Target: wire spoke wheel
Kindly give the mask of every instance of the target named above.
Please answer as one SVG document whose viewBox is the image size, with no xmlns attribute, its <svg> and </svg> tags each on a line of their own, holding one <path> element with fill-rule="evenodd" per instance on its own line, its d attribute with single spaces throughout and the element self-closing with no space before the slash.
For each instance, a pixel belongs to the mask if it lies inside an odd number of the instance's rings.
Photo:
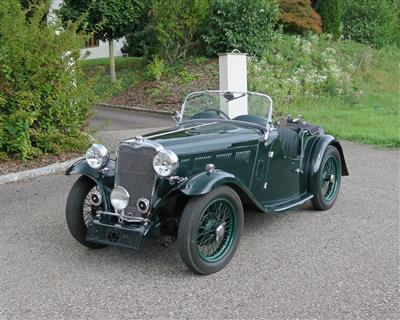
<svg viewBox="0 0 400 320">
<path fill-rule="evenodd" d="M 93 192 L 99 192 L 99 189 L 97 185 L 96 185 L 89 191 L 85 199 L 84 199 L 82 215 L 83 215 L 83 219 L 86 226 L 87 227 L 88 227 L 93 218 L 96 214 L 96 211 L 100 209 L 100 207 L 96 206 L 91 203 L 91 197 Z"/>
<path fill-rule="evenodd" d="M 332 207 L 336 200 L 340 189 L 342 169 L 341 164 L 341 157 L 339 151 L 335 146 L 329 145 L 325 151 L 317 174 L 308 181 L 308 189 L 312 192 L 313 196 L 311 200 L 315 209 L 320 210 L 327 210 Z"/>
<path fill-rule="evenodd" d="M 82 175 L 73 185 L 68 196 L 66 208 L 66 218 L 68 227 L 73 237 L 79 242 L 85 246 L 91 248 L 101 248 L 105 246 L 99 244 L 86 241 L 86 232 L 88 227 L 96 213 L 96 212 L 100 207 L 92 205 L 90 200 L 93 192 L 100 192 L 94 181 Z"/>
<path fill-rule="evenodd" d="M 183 261 L 187 266 L 195 272 L 201 274 L 209 274 L 219 271 L 227 265 L 235 253 L 238 246 L 243 229 L 244 217 L 242 204 L 239 197 L 234 190 L 226 186 L 222 186 L 205 195 L 191 199 L 186 206 L 181 218 L 178 232 L 179 248 L 180 254 Z"/>
<path fill-rule="evenodd" d="M 332 155 L 327 158 L 327 160 L 325 163 L 321 177 L 321 186 L 322 194 L 324 198 L 326 201 L 330 201 L 336 194 L 337 190 L 338 172 L 338 162 L 336 158 Z"/>
<path fill-rule="evenodd" d="M 229 201 L 225 199 L 216 199 L 204 210 L 199 223 L 197 231 L 197 237 L 196 241 L 197 245 L 197 249 L 201 258 L 207 262 L 216 261 L 226 253 L 233 241 L 236 226 L 236 222 L 235 218 L 236 214 L 235 209 Z"/>
</svg>

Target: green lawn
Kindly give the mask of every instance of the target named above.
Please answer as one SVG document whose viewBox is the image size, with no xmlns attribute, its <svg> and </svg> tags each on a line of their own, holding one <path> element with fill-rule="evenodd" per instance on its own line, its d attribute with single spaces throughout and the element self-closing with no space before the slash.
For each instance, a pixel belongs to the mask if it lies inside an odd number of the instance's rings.
<svg viewBox="0 0 400 320">
<path fill-rule="evenodd" d="M 138 57 L 116 57 L 116 67 L 117 81 L 112 84 L 109 72 L 109 62 L 108 58 L 104 58 L 84 60 L 81 62 L 88 81 L 91 81 L 92 87 L 100 102 L 101 101 L 105 101 L 111 97 L 116 96 L 127 90 L 130 87 L 143 80 L 145 76 L 146 64 L 145 59 Z"/>
<path fill-rule="evenodd" d="M 380 51 L 373 51 L 371 64 L 367 69 L 356 76 L 352 85 L 357 88 L 358 94 L 343 96 L 324 96 L 311 98 L 305 97 L 294 105 L 288 105 L 287 113 L 293 114 L 300 113 L 306 120 L 322 125 L 328 133 L 335 135 L 339 138 L 369 144 L 373 144 L 388 147 L 400 147 L 400 78 L 399 71 L 400 55 L 398 50 L 385 49 Z M 362 45 L 353 46 L 345 43 L 343 50 L 353 50 L 355 55 L 360 49 Z"/>
</svg>

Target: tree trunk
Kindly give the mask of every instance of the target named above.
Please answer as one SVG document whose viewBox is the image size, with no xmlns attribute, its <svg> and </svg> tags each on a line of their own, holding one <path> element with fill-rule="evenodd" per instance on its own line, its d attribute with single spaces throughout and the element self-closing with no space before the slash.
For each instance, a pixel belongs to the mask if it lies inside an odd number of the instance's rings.
<svg viewBox="0 0 400 320">
<path fill-rule="evenodd" d="M 114 43 L 113 39 L 108 39 L 109 47 L 109 56 L 110 72 L 111 80 L 112 82 L 116 82 L 116 76 L 115 65 L 114 48 Z"/>
</svg>

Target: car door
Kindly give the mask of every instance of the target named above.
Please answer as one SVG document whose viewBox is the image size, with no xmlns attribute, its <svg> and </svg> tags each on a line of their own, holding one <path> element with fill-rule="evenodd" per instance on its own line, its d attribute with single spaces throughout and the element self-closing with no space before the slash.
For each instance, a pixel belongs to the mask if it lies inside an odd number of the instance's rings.
<svg viewBox="0 0 400 320">
<path fill-rule="evenodd" d="M 289 200 L 300 193 L 300 175 L 299 171 L 300 157 L 292 158 L 286 154 L 282 145 L 282 140 L 277 131 L 271 131 L 268 140 L 260 146 L 259 156 L 257 160 L 255 172 L 252 187 L 252 192 L 261 202 L 265 204 Z"/>
</svg>

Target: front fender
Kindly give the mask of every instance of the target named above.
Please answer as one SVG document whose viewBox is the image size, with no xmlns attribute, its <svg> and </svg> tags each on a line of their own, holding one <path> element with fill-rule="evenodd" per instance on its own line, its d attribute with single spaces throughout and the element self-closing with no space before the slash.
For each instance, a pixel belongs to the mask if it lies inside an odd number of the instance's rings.
<svg viewBox="0 0 400 320">
<path fill-rule="evenodd" d="M 69 176 L 69 175 L 73 175 L 78 174 L 85 176 L 91 179 L 96 183 L 106 202 L 106 205 L 109 209 L 110 205 L 109 200 L 109 195 L 114 185 L 115 165 L 115 161 L 111 159 L 105 168 L 104 172 L 91 168 L 87 162 L 84 158 L 77 161 L 68 168 L 65 174 Z"/>
<path fill-rule="evenodd" d="M 79 174 L 87 176 L 96 181 L 100 178 L 100 173 L 99 171 L 94 169 L 89 166 L 85 158 L 83 158 L 77 161 L 68 168 L 65 174 L 66 175 L 72 175 Z"/>
<path fill-rule="evenodd" d="M 312 153 L 311 161 L 310 166 L 310 172 L 311 176 L 315 176 L 319 170 L 321 165 L 324 154 L 329 145 L 335 146 L 338 150 L 341 158 L 342 176 L 348 176 L 349 174 L 348 170 L 344 156 L 343 150 L 341 146 L 339 141 L 334 137 L 330 135 L 325 135 L 320 138 L 317 143 Z"/>
<path fill-rule="evenodd" d="M 242 201 L 247 204 L 252 205 L 265 212 L 265 209 L 261 203 L 257 201 L 245 185 L 245 184 L 232 174 L 221 170 L 216 170 L 211 173 L 206 172 L 202 172 L 194 176 L 181 185 L 179 189 L 182 193 L 188 196 L 196 196 L 206 194 L 210 192 L 218 187 L 222 185 L 226 185 L 230 187 L 236 191 L 240 197 Z"/>
</svg>

